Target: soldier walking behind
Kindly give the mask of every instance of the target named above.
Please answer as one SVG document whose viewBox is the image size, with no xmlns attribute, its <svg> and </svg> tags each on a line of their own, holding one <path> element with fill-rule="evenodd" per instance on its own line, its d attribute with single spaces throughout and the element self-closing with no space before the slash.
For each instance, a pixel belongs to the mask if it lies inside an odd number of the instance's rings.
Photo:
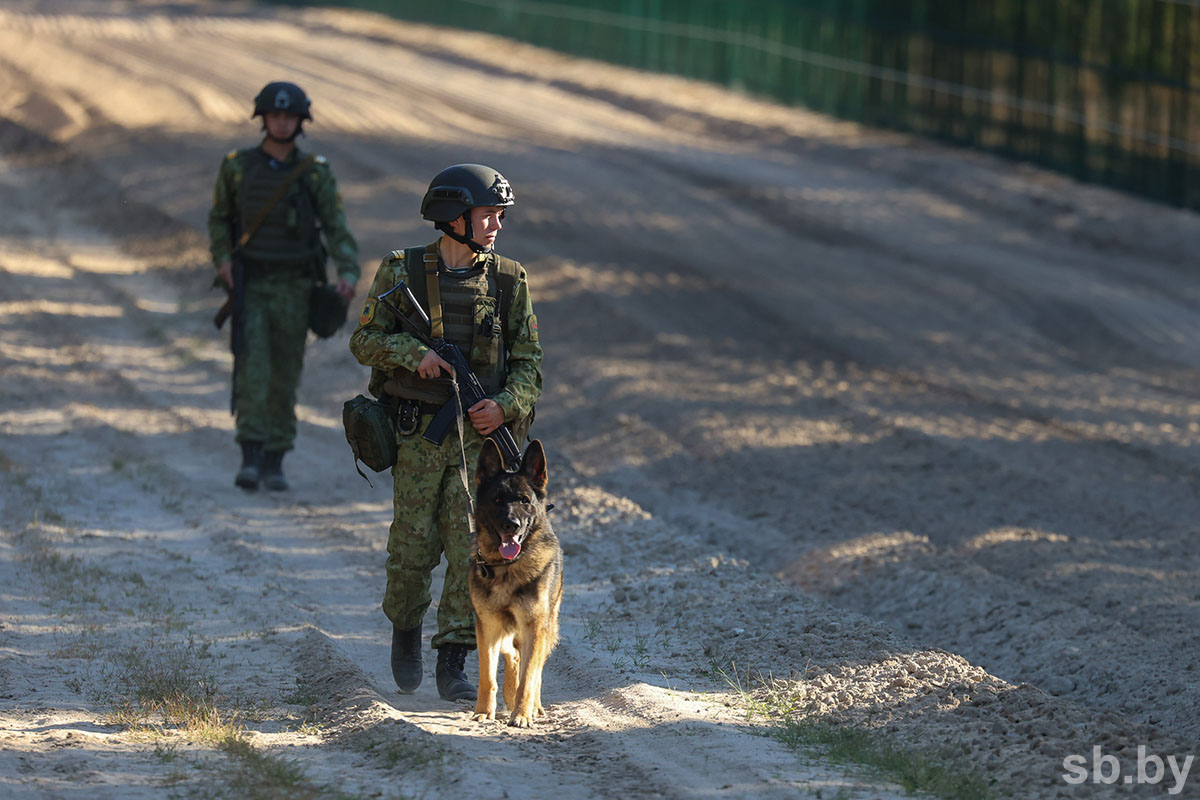
<svg viewBox="0 0 1200 800">
<path fill-rule="evenodd" d="M 541 349 L 524 268 L 518 262 L 497 255 L 492 248 L 514 196 L 507 180 L 495 170 L 475 163 L 450 166 L 433 179 L 423 199 L 420 213 L 444 235 L 426 246 L 394 251 L 382 260 L 349 347 L 359 362 L 372 368 L 369 391 L 396 408 L 398 455 L 393 471 L 394 518 L 389 531 L 386 587 L 382 608 L 393 626 L 391 666 L 398 689 L 412 693 L 422 681 L 421 621 L 430 603 L 431 573 L 445 552 L 447 565 L 432 646 L 438 652 L 436 678 L 439 695 L 446 700 L 475 700 L 477 691 L 464 672 L 466 653 L 475 648 L 475 630 L 467 579 L 471 566 L 471 490 L 466 473 L 473 474 L 485 437 L 507 421 L 518 443 L 523 440 L 532 420 L 533 405 L 541 391 Z M 437 410 L 452 397 L 451 367 L 403 327 L 386 306 L 374 300 L 402 280 L 409 286 L 431 321 L 432 335 L 459 346 L 489 397 L 469 408 L 439 446 L 421 437 Z M 424 324 L 398 293 L 390 297 L 419 325 Z"/>
<path fill-rule="evenodd" d="M 346 225 L 343 206 L 332 171 L 323 157 L 303 154 L 295 144 L 305 120 L 312 120 L 309 97 L 294 83 L 268 83 L 255 98 L 252 118 L 261 117 L 265 137 L 259 146 L 230 152 L 221 163 L 208 220 L 211 253 L 220 280 L 240 296 L 241 320 L 235 320 L 234 336 L 241 342 L 233 377 L 233 400 L 236 416 L 236 438 L 242 449 L 242 464 L 235 477 L 236 485 L 252 491 L 261 484 L 275 491 L 289 488 L 282 469 L 283 455 L 293 447 L 296 431 L 295 403 L 308 331 L 310 294 L 317 279 L 324 283 L 326 244 L 338 270 L 337 292 L 347 303 L 352 299 L 359 274 L 357 246 Z"/>
</svg>

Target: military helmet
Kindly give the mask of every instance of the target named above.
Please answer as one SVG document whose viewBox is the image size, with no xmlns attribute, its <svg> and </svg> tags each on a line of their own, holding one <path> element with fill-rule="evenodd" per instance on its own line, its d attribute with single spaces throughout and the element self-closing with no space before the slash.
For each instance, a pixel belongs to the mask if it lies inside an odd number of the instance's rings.
<svg viewBox="0 0 1200 800">
<path fill-rule="evenodd" d="M 421 214 L 424 219 L 439 223 L 447 223 L 459 218 L 471 208 L 485 206 L 497 206 L 506 207 L 514 205 L 515 199 L 511 186 L 503 176 L 493 168 L 477 164 L 459 164 L 445 168 L 434 177 L 422 201 Z"/>
<path fill-rule="evenodd" d="M 296 113 L 303 119 L 312 120 L 310 109 L 310 101 L 301 88 L 292 82 L 270 82 L 255 96 L 253 117 L 263 115 L 271 111 L 280 111 Z"/>
</svg>

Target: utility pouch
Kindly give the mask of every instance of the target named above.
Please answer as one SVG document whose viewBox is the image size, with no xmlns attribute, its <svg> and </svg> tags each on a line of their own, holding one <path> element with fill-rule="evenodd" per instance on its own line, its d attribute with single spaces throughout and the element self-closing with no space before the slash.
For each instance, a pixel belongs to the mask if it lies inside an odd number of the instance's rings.
<svg viewBox="0 0 1200 800">
<path fill-rule="evenodd" d="M 396 431 L 399 435 L 408 436 L 413 434 L 418 430 L 421 413 L 421 405 L 419 401 L 413 400 L 401 400 L 396 418 Z"/>
<path fill-rule="evenodd" d="M 369 480 L 358 466 L 359 460 L 375 472 L 381 472 L 394 466 L 397 459 L 396 429 L 393 420 L 395 409 L 391 404 L 381 402 L 360 394 L 343 404 L 343 421 L 347 441 L 354 455 L 356 471 L 370 484 Z"/>
<path fill-rule="evenodd" d="M 470 357 L 471 365 L 490 366 L 497 362 L 502 339 L 502 329 L 497 299 L 489 296 L 477 297 L 472 314 L 474 327 Z"/>
</svg>

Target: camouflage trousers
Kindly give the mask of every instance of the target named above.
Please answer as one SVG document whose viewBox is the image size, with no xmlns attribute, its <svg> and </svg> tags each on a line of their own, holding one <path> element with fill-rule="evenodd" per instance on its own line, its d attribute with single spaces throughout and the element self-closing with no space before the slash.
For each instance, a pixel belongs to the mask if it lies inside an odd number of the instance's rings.
<svg viewBox="0 0 1200 800">
<path fill-rule="evenodd" d="M 307 337 L 309 296 L 312 284 L 312 278 L 295 271 L 279 271 L 248 276 L 245 287 L 243 351 L 236 382 L 236 440 L 262 442 L 265 450 L 282 452 L 292 449 L 296 433 L 295 403 Z"/>
<path fill-rule="evenodd" d="M 407 630 L 420 624 L 431 602 L 431 574 L 444 552 L 447 566 L 437 613 L 438 631 L 431 643 L 435 649 L 447 643 L 475 646 L 474 616 L 468 590 L 473 529 L 472 508 L 475 467 L 484 441 L 465 417 L 462 423 L 466 470 L 466 487 L 459 467 L 464 455 L 456 429 L 451 429 L 439 447 L 420 437 L 433 415 L 426 414 L 422 416 L 417 433 L 398 436 L 397 465 L 393 468 L 394 498 L 394 518 L 388 534 L 387 585 L 382 606 L 386 616 L 397 626 Z"/>
</svg>

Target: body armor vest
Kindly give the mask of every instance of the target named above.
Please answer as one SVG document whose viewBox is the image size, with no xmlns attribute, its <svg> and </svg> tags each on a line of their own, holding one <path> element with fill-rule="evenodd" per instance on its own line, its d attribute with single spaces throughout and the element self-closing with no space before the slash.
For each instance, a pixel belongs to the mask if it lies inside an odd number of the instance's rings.
<svg viewBox="0 0 1200 800">
<path fill-rule="evenodd" d="M 504 330 L 507 320 L 502 320 L 500 289 L 506 285 L 510 301 L 515 281 L 515 263 L 492 253 L 484 263 L 460 274 L 441 269 L 438 274 L 445 340 L 459 346 L 487 395 L 494 396 L 505 384 L 507 348 L 504 339 Z M 401 398 L 441 404 L 451 398 L 451 383 L 448 378 L 424 379 L 411 370 L 396 370 L 381 387 L 387 393 Z M 423 257 L 426 252 L 437 253 L 437 243 L 428 247 L 409 250 L 405 260 L 409 276 L 408 283 L 419 303 L 428 311 L 428 293 L 426 289 Z M 507 266 L 511 281 L 502 274 Z"/>
<path fill-rule="evenodd" d="M 243 248 L 244 256 L 253 261 L 283 263 L 311 263 L 320 258 L 321 247 L 313 199 L 310 190 L 300 185 L 309 178 L 306 174 L 294 182 L 270 211 L 262 224 Z M 241 229 L 246 230 L 296 165 L 295 160 L 272 167 L 272 159 L 255 148 L 244 155 L 239 208 Z"/>
</svg>

